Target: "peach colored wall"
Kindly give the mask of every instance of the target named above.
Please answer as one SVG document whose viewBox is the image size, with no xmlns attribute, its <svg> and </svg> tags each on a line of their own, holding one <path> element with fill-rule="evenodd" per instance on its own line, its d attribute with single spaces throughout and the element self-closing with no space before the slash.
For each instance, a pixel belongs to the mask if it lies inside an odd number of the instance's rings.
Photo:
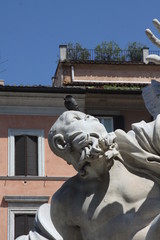
<svg viewBox="0 0 160 240">
<path fill-rule="evenodd" d="M 96 64 L 90 64 L 92 65 L 86 64 L 77 64 L 79 65 L 74 65 L 74 76 L 75 80 L 88 80 L 105 81 L 110 82 L 114 81 L 123 82 L 128 82 L 130 83 L 135 82 L 144 83 L 148 82 L 149 84 L 152 79 L 157 79 L 155 80 L 160 81 L 160 73 L 158 68 L 157 65 L 153 65 L 137 64 L 138 65 L 130 64 L 132 65 L 126 64 L 116 64 Z M 64 71 L 63 69 L 64 84 L 70 83 L 71 81 L 71 66 L 63 66 Z"/>
<path fill-rule="evenodd" d="M 8 128 L 27 129 L 44 129 L 45 135 L 45 175 L 50 176 L 69 176 L 74 175 L 72 174 L 76 172 L 73 172 L 72 167 L 67 165 L 64 160 L 61 159 L 56 157 L 51 151 L 48 144 L 48 134 L 49 130 L 55 121 L 57 117 L 36 116 L 17 116 L 1 115 L 0 118 L 0 142 L 1 162 L 0 175 L 2 176 L 7 175 L 8 167 Z"/>
<path fill-rule="evenodd" d="M 3 202 L 3 197 L 12 195 L 15 196 L 21 196 L 19 195 L 26 196 L 49 196 L 51 197 L 54 192 L 58 189 L 60 188 L 60 186 L 65 182 L 61 181 L 33 181 L 27 180 L 29 181 L 17 180 L 1 180 L 0 183 L 1 191 L 0 195 L 1 205 Z"/>
<path fill-rule="evenodd" d="M 7 208 L 5 208 L 1 206 L 0 209 L 0 233 L 1 239 L 6 240 L 7 240 L 7 228 L 6 224 L 8 220 Z"/>
<path fill-rule="evenodd" d="M 141 78 L 139 77 L 152 78 L 160 79 L 160 75 L 159 68 L 158 69 L 157 65 L 133 64 L 101 64 L 97 65 L 93 64 L 89 65 L 79 64 L 74 67 L 75 72 L 75 76 L 79 77 L 86 76 L 87 78 L 91 76 L 91 77 L 94 76 L 105 78 L 112 77 L 132 77 Z"/>
<path fill-rule="evenodd" d="M 49 196 L 51 200 L 51 198 L 52 194 L 57 190 L 58 190 L 63 183 L 62 181 L 25 181 L 27 182 L 21 181 L 1 180 L 0 183 L 0 190 L 1 188 L 0 195 L 0 239 L 7 240 L 7 232 L 8 212 L 8 207 L 6 202 L 5 202 L 3 197 L 8 195 L 9 196 Z"/>
<path fill-rule="evenodd" d="M 48 138 L 47 140 L 49 130 L 55 121 L 57 117 L 37 116 L 23 116 L 15 115 L 17 116 L 4 115 L 0 115 L 0 176 L 8 176 L 8 128 L 27 129 L 44 129 L 45 137 L 45 175 L 50 176 L 55 176 L 53 177 L 60 176 L 69 177 L 76 174 L 74 169 L 70 166 L 63 160 L 55 156 L 51 151 L 48 144 Z M 1 188 L 0 195 L 0 239 L 7 240 L 7 213 L 8 207 L 7 209 L 7 204 L 4 200 L 4 196 L 10 195 L 15 196 L 13 195 L 32 196 L 52 196 L 55 191 L 60 188 L 64 181 L 26 181 L 18 180 L 20 181 L 10 180 L 0 180 L 0 190 Z"/>
</svg>

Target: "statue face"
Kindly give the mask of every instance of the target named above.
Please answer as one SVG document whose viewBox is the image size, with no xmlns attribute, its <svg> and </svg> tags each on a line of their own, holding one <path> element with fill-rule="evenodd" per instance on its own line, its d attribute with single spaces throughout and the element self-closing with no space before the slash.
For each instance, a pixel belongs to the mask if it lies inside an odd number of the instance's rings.
<svg viewBox="0 0 160 240">
<path fill-rule="evenodd" d="M 68 156 L 68 160 L 79 173 L 82 177 L 84 177 L 88 174 L 88 170 L 96 166 L 96 161 L 98 161 L 104 156 L 104 152 L 100 146 L 99 141 L 101 139 L 106 139 L 108 135 L 105 128 L 99 121 L 99 120 L 89 115 L 86 115 L 80 112 L 76 112 L 72 113 L 68 112 L 70 121 L 67 127 L 66 128 L 66 134 L 65 139 L 70 145 L 70 151 Z"/>
<path fill-rule="evenodd" d="M 113 150 L 113 141 L 115 136 L 108 134 L 105 128 L 99 121 L 99 120 L 89 115 L 76 111 L 66 111 L 61 115 L 51 129 L 49 135 L 49 144 L 53 152 L 60 157 L 67 161 L 68 164 L 72 164 L 73 166 L 83 178 L 89 175 L 94 175 L 93 172 L 99 172 L 104 171 L 104 162 L 108 167 L 108 160 L 113 159 L 115 154 Z"/>
<path fill-rule="evenodd" d="M 66 137 L 69 138 L 74 137 L 75 134 L 79 132 L 79 133 L 82 132 L 94 135 L 96 135 L 102 138 L 106 137 L 108 133 L 107 132 L 104 126 L 100 123 L 98 119 L 92 116 L 84 114 L 85 113 L 77 112 L 73 112 L 70 114 L 69 112 L 69 117 L 68 119 L 69 123 L 66 128 Z"/>
</svg>

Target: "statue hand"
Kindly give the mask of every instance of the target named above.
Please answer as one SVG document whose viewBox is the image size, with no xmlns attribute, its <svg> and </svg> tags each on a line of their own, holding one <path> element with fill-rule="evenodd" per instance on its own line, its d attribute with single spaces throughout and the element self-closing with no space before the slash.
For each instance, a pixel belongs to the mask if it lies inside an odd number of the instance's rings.
<svg viewBox="0 0 160 240">
<path fill-rule="evenodd" d="M 146 31 L 145 32 L 148 37 L 152 43 L 156 45 L 156 46 L 160 48 L 160 40 L 154 35 L 150 29 L 146 29 Z M 160 56 L 159 56 L 155 54 L 150 54 L 152 55 L 148 55 L 146 58 L 147 61 L 148 59 L 148 62 L 152 62 L 158 64 L 160 64 Z M 156 28 L 158 31 L 159 33 L 160 31 L 160 23 L 157 19 L 153 19 L 153 23 Z"/>
</svg>

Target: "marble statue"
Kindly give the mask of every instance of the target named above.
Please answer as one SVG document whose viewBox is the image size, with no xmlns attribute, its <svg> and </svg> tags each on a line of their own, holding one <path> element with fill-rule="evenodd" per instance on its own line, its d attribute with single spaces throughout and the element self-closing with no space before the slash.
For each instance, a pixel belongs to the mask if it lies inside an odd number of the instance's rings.
<svg viewBox="0 0 160 240">
<path fill-rule="evenodd" d="M 153 118 L 154 119 L 156 119 L 157 115 L 160 114 L 160 82 L 155 80 L 151 80 L 151 84 L 148 85 L 142 88 L 142 95 L 145 105 L 145 106 Z"/>
<path fill-rule="evenodd" d="M 156 118 L 159 113 L 160 115 L 160 82 L 153 79 L 151 82 L 151 84 L 147 86 L 142 89 L 142 96 L 144 100 L 145 105 L 150 114 L 152 115 L 154 119 Z M 154 35 L 150 29 L 146 29 L 146 33 L 148 37 L 151 41 L 154 44 L 158 47 L 160 48 L 160 40 Z M 146 59 L 148 62 L 152 62 L 156 64 L 160 64 L 160 56 L 159 56 L 155 54 L 151 54 L 147 56 Z M 160 31 L 160 23 L 157 19 L 153 19 L 153 23 L 158 31 L 159 33 Z"/>
<path fill-rule="evenodd" d="M 117 130 L 109 134 L 99 120 L 91 116 L 78 111 L 66 111 L 59 117 L 50 130 L 48 138 L 50 147 L 53 152 L 75 168 L 77 172 L 77 175 L 67 180 L 57 192 L 53 195 L 51 203 L 42 205 L 38 211 L 36 217 L 34 230 L 30 231 L 29 236 L 21 236 L 17 240 L 87 240 L 158 240 L 160 236 L 160 143 L 160 114 L 152 123 L 147 123 L 143 121 L 132 125 L 132 130 L 127 133 L 122 130 Z"/>
<path fill-rule="evenodd" d="M 151 41 L 154 44 L 158 47 L 160 48 L 160 40 L 154 35 L 150 29 L 146 29 L 146 31 L 145 31 L 148 37 Z M 149 61 L 147 62 L 152 62 L 158 64 L 160 64 L 160 56 L 159 56 L 155 54 L 151 54 L 147 56 L 146 59 L 147 60 Z M 157 19 L 153 19 L 153 23 L 156 28 L 160 34 L 160 23 Z"/>
</svg>

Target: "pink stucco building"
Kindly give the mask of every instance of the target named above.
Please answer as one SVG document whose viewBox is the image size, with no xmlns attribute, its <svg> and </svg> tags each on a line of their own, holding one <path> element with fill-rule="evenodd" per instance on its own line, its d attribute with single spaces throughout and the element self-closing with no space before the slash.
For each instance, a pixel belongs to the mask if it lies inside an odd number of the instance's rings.
<svg viewBox="0 0 160 240">
<path fill-rule="evenodd" d="M 130 129 L 132 123 L 142 120 L 150 121 L 152 118 L 146 109 L 141 94 L 141 88 L 150 83 L 152 79 L 160 80 L 160 74 L 157 66 L 153 64 L 139 63 L 108 63 L 92 61 L 74 61 L 68 60 L 63 56 L 57 65 L 57 69 L 53 81 L 53 87 L 47 87 L 39 86 L 35 87 L 26 87 L 0 86 L 0 190 L 0 235 L 2 240 L 12 240 L 17 236 L 27 232 L 33 223 L 35 213 L 38 207 L 45 202 L 49 202 L 52 195 L 63 183 L 67 179 L 76 173 L 74 169 L 52 153 L 48 145 L 48 132 L 52 125 L 60 114 L 66 110 L 64 106 L 63 99 L 65 95 L 70 94 L 75 97 L 81 111 L 98 117 L 102 123 L 106 126 L 108 131 L 112 131 L 117 128 L 123 128 L 126 132 Z"/>
</svg>

